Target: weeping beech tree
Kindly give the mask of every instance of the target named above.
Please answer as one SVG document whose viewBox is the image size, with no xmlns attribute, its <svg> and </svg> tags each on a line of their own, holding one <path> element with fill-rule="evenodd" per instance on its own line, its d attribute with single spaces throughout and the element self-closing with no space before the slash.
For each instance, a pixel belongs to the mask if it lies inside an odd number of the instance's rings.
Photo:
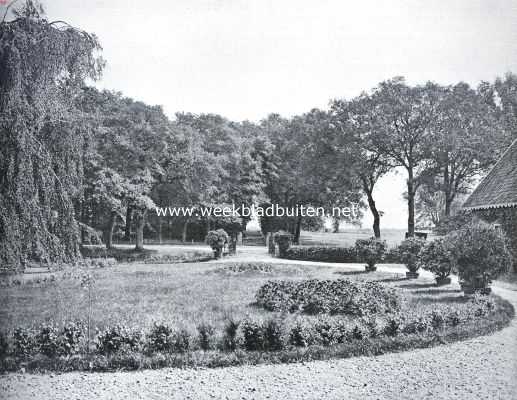
<svg viewBox="0 0 517 400">
<path fill-rule="evenodd" d="M 5 14 L 0 23 L 0 266 L 4 269 L 22 268 L 28 260 L 47 262 L 71 261 L 78 256 L 78 228 L 74 212 L 74 199 L 81 197 L 82 175 L 81 152 L 87 136 L 81 124 L 81 116 L 73 109 L 74 99 L 86 79 L 98 79 L 104 63 L 98 55 L 100 46 L 95 36 L 83 32 L 61 21 L 49 22 L 43 15 L 43 11 L 38 3 L 29 0 L 15 12 L 13 19 L 7 20 Z"/>
</svg>

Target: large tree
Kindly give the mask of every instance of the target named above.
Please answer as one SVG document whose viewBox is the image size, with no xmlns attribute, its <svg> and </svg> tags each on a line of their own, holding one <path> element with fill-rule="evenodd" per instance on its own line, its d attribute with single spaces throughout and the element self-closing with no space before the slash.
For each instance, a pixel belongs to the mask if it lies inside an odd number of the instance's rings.
<svg viewBox="0 0 517 400">
<path fill-rule="evenodd" d="M 74 213 L 73 200 L 80 196 L 82 177 L 82 150 L 85 138 L 82 122 L 75 113 L 73 100 L 77 95 L 86 78 L 98 79 L 104 62 L 96 55 L 100 46 L 95 36 L 82 31 L 63 22 L 51 22 L 46 19 L 37 3 L 29 0 L 15 14 L 14 19 L 0 21 L 0 257 L 0 264 L 9 268 L 22 267 L 29 258 L 49 262 L 73 260 L 78 254 L 78 227 Z"/>
<path fill-rule="evenodd" d="M 367 200 L 368 206 L 373 218 L 373 231 L 376 238 L 381 238 L 380 224 L 381 212 L 377 207 L 373 192 L 378 180 L 393 168 L 393 164 L 387 154 L 377 146 L 376 137 L 380 133 L 373 130 L 379 125 L 372 124 L 372 120 L 375 116 L 376 110 L 371 98 L 366 94 L 362 95 L 350 101 L 342 100 L 334 100 L 331 105 L 332 121 L 333 125 L 338 132 L 336 146 L 343 158 L 348 159 L 348 165 L 345 165 L 346 170 L 353 172 L 359 181 Z"/>
<path fill-rule="evenodd" d="M 432 147 L 432 123 L 437 115 L 438 107 L 444 94 L 442 88 L 435 84 L 429 82 L 422 86 L 410 86 L 405 83 L 404 79 L 399 77 L 382 83 L 372 92 L 372 109 L 371 120 L 373 136 L 372 141 L 381 154 L 388 156 L 394 165 L 402 167 L 407 171 L 408 236 L 413 236 L 415 231 L 415 195 L 420 185 L 430 176 L 436 175 L 436 169 L 432 164 L 430 154 Z"/>
<path fill-rule="evenodd" d="M 488 170 L 500 155 L 500 150 L 504 147 L 505 137 L 504 130 L 500 129 L 495 112 L 484 100 L 482 95 L 469 87 L 467 83 L 461 83 L 445 88 L 445 93 L 438 106 L 436 115 L 431 125 L 432 135 L 432 152 L 430 156 L 435 164 L 441 179 L 437 180 L 431 177 L 430 187 L 437 189 L 443 193 L 444 214 L 447 218 L 451 215 L 452 204 L 459 194 L 464 194 L 470 189 L 475 179 Z"/>
</svg>

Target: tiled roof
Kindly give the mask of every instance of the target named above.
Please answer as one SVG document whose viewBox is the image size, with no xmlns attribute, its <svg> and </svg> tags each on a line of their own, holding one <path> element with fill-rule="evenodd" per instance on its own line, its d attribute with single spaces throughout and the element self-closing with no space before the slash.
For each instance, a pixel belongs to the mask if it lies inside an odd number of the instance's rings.
<svg viewBox="0 0 517 400">
<path fill-rule="evenodd" d="M 497 208 L 517 207 L 517 139 L 510 146 L 500 159 L 488 174 L 481 182 L 463 205 L 463 209 L 475 210 Z"/>
</svg>

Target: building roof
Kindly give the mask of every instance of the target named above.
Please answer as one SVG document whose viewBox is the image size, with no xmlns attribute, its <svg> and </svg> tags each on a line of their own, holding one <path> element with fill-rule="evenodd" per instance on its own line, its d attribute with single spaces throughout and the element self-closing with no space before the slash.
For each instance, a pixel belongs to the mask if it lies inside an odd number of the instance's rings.
<svg viewBox="0 0 517 400">
<path fill-rule="evenodd" d="M 515 140 L 506 151 L 485 178 L 481 182 L 464 204 L 463 208 L 469 210 L 477 210 L 499 208 L 517 207 L 517 140 Z"/>
</svg>

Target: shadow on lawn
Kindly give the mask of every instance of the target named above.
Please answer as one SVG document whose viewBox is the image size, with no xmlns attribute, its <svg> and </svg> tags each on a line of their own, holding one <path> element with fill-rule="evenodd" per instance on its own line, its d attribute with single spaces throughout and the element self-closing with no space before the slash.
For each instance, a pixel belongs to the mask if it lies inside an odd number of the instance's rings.
<svg viewBox="0 0 517 400">
<path fill-rule="evenodd" d="M 410 289 L 420 289 L 431 288 L 435 288 L 437 287 L 435 283 L 419 283 L 421 284 L 416 283 L 412 283 L 410 284 L 400 285 L 401 288 Z"/>
<path fill-rule="evenodd" d="M 443 288 L 445 289 L 425 289 L 417 290 L 413 293 L 418 294 L 422 294 L 435 295 L 449 293 L 460 293 L 463 291 L 460 289 L 449 289 Z"/>
<path fill-rule="evenodd" d="M 400 277 L 387 278 L 376 280 L 374 281 L 377 282 L 382 282 L 386 283 L 395 282 L 407 281 L 408 279 L 405 277 L 402 276 Z"/>
<path fill-rule="evenodd" d="M 451 295 L 453 296 L 433 297 L 419 297 L 418 300 L 419 302 L 426 303 L 465 303 L 469 301 L 468 297 L 462 296 L 455 296 Z"/>
<path fill-rule="evenodd" d="M 364 271 L 350 270 L 352 271 L 337 271 L 333 272 L 336 274 L 343 275 L 359 275 L 364 274 L 364 275 L 368 274 Z"/>
</svg>

